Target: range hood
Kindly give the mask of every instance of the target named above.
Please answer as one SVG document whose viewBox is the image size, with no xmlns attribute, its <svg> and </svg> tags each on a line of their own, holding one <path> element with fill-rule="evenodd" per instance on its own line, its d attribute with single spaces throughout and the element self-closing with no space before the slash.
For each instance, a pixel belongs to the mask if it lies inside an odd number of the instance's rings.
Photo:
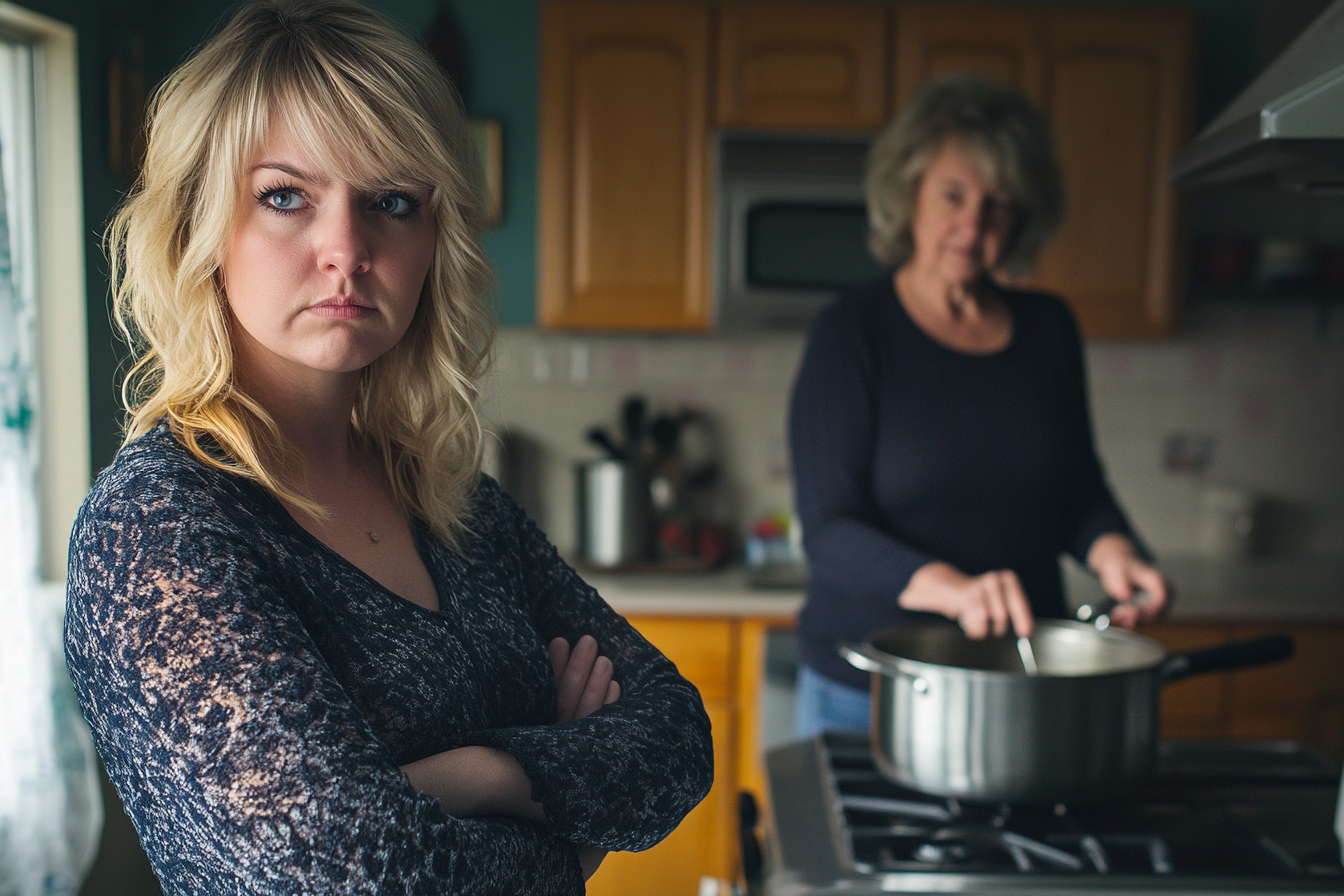
<svg viewBox="0 0 1344 896">
<path fill-rule="evenodd" d="M 1234 101 L 1171 163 L 1170 174 L 1172 184 L 1182 187 L 1209 185 L 1269 176 L 1285 188 L 1299 191 L 1344 195 L 1344 0 L 1336 0 Z"/>
</svg>

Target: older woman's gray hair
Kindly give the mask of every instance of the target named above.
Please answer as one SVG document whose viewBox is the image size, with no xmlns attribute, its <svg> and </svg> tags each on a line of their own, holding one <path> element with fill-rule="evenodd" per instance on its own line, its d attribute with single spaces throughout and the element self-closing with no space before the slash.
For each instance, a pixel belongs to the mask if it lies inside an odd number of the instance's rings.
<svg viewBox="0 0 1344 896">
<path fill-rule="evenodd" d="M 952 74 L 927 81 L 875 142 L 868 155 L 865 183 L 869 222 L 869 249 L 878 261 L 898 266 L 912 255 L 911 219 L 922 175 L 947 142 L 958 143 L 978 159 L 988 180 L 1011 196 L 1015 215 L 1014 227 L 997 266 L 1010 274 L 1026 274 L 1063 219 L 1065 200 L 1061 178 L 1047 121 L 1019 91 L 974 75 Z"/>
</svg>

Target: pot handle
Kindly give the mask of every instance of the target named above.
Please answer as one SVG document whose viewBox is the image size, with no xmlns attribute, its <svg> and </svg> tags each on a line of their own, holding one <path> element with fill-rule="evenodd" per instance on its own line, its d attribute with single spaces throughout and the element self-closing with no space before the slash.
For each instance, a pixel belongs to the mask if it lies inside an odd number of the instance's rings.
<svg viewBox="0 0 1344 896">
<path fill-rule="evenodd" d="M 882 653 L 866 644 L 841 643 L 838 648 L 840 656 L 859 669 L 876 674 L 899 674 L 899 668 L 888 661 Z"/>
<path fill-rule="evenodd" d="M 1272 663 L 1290 658 L 1294 651 L 1294 641 L 1290 635 L 1280 634 L 1247 641 L 1237 642 L 1200 650 L 1171 655 L 1161 669 L 1162 684 L 1171 683 L 1196 674 L 1214 671 L 1222 671 Z"/>
</svg>

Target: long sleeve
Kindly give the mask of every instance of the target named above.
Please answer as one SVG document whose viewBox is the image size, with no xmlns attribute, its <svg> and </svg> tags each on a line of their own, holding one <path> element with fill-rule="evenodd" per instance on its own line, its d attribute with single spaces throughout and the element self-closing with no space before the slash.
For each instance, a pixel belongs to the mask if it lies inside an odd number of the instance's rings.
<svg viewBox="0 0 1344 896">
<path fill-rule="evenodd" d="M 1001 568 L 1015 571 L 1037 616 L 1058 618 L 1067 612 L 1058 562 L 1064 550 L 1084 556 L 1092 541 L 1105 531 L 1133 535 L 1107 486 L 1093 445 L 1079 337 L 1070 312 L 1058 298 L 1041 294 L 1005 292 L 1014 330 L 1009 345 L 996 352 L 969 355 L 936 342 L 909 317 L 888 279 L 838 300 L 818 317 L 811 334 L 794 393 L 790 425 L 796 496 L 812 577 L 798 624 L 802 661 L 834 680 L 864 688 L 868 677 L 836 656 L 837 642 L 860 640 L 875 631 L 911 618 L 896 602 L 915 571 L 930 561 L 943 561 L 972 576 Z"/>
<path fill-rule="evenodd" d="M 874 472 L 877 435 L 877 363 L 858 305 L 840 302 L 825 309 L 814 323 L 793 392 L 789 426 L 796 506 L 802 522 L 810 575 L 820 588 L 844 589 L 847 605 L 845 612 L 873 629 L 900 615 L 895 602 L 917 569 L 937 558 L 897 537 L 875 499 Z"/>
<path fill-rule="evenodd" d="M 570 841 L 621 850 L 642 850 L 663 839 L 708 792 L 714 775 L 710 724 L 697 691 L 667 660 L 614 611 L 568 566 L 534 525 L 513 502 L 493 487 L 481 489 L 483 501 L 496 501 L 498 509 L 481 513 L 506 522 L 508 528 L 493 539 L 520 559 L 520 575 L 537 630 L 543 641 L 562 636 L 572 643 L 586 633 L 596 638 L 603 654 L 611 658 L 622 689 L 620 700 L 585 718 L 561 725 L 523 726 L 484 732 L 477 741 L 515 755 L 534 784 L 534 797 L 542 803 L 557 835 Z"/>
<path fill-rule="evenodd" d="M 274 562 L 262 538 L 250 537 L 211 509 L 210 495 L 192 487 L 200 472 L 148 461 L 100 481 L 77 521 L 72 542 L 66 632 L 67 663 L 98 748 L 167 894 L 390 894 L 583 893 L 583 884 L 573 849 L 553 834 L 515 820 L 450 818 L 432 798 L 417 794 L 336 677 L 275 580 L 261 572 Z"/>
<path fill-rule="evenodd" d="M 1076 448 L 1076 474 L 1075 504 L 1066 535 L 1068 552 L 1081 563 L 1085 563 L 1088 552 L 1095 539 L 1106 533 L 1117 533 L 1129 539 L 1140 556 L 1151 559 L 1151 555 L 1130 524 L 1111 491 L 1095 448 L 1082 343 L 1076 322 L 1064 307 L 1060 306 L 1056 319 L 1060 359 L 1069 430 L 1068 437 Z"/>
</svg>

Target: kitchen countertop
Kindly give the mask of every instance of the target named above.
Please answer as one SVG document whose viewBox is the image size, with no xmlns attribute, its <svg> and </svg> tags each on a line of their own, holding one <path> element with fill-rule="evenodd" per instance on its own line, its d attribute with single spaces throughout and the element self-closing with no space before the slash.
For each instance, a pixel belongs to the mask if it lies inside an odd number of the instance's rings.
<svg viewBox="0 0 1344 896">
<path fill-rule="evenodd" d="M 1275 621 L 1344 621 L 1344 560 L 1314 558 L 1219 561 L 1189 556 L 1162 556 L 1158 565 L 1174 585 L 1175 598 L 1169 619 L 1176 621 L 1202 622 Z M 1074 605 L 1101 600 L 1102 593 L 1098 582 L 1071 562 L 1065 566 L 1066 588 Z"/>
<path fill-rule="evenodd" d="M 722 617 L 792 618 L 803 604 L 804 596 L 803 588 L 765 589 L 752 587 L 745 567 L 738 566 L 711 572 L 683 573 L 610 573 L 582 570 L 581 574 L 617 611 L 625 615 L 675 615 Z"/>
<path fill-rule="evenodd" d="M 1235 561 L 1216 561 L 1195 557 L 1170 556 L 1161 558 L 1159 565 L 1173 582 L 1177 595 L 1170 618 L 1175 621 L 1205 622 L 1272 621 L 1344 621 L 1344 560 L 1315 558 Z M 705 573 L 613 573 L 584 570 L 583 575 L 617 611 L 627 615 L 674 615 L 714 617 L 790 618 L 800 609 L 805 595 L 802 588 L 754 588 L 743 566 Z M 1065 567 L 1066 588 L 1074 605 L 1101 599 L 1100 585 L 1070 561 Z"/>
</svg>

